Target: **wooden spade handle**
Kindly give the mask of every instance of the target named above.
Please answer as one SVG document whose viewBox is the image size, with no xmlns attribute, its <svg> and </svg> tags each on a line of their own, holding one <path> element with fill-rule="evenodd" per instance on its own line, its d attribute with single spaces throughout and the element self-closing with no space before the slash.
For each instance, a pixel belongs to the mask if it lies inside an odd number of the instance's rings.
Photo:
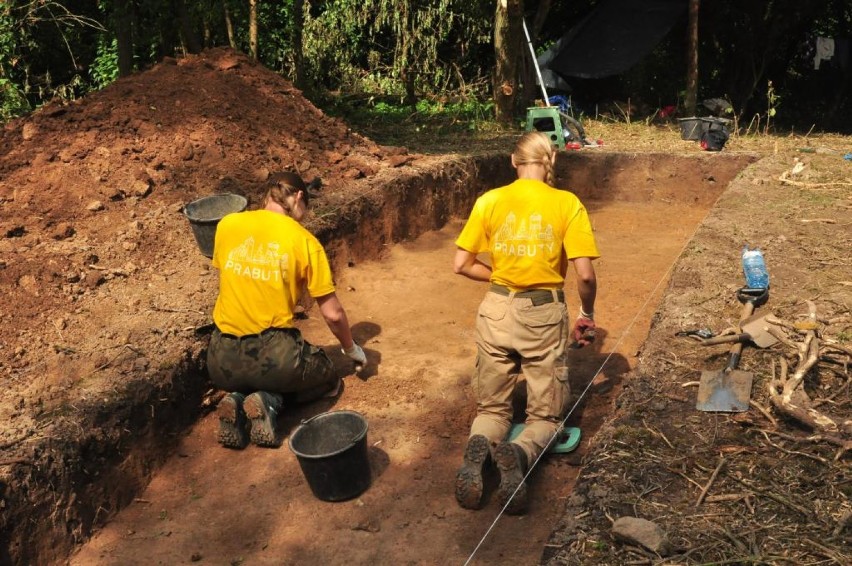
<svg viewBox="0 0 852 566">
<path fill-rule="evenodd" d="M 725 371 L 728 372 L 735 370 L 739 363 L 743 347 L 743 341 L 738 341 L 730 348 L 730 358 Z M 753 301 L 746 301 L 743 305 L 743 309 L 738 326 L 738 330 L 741 330 L 740 324 L 753 314 L 755 306 Z"/>
<path fill-rule="evenodd" d="M 725 344 L 735 342 L 745 343 L 751 340 L 751 335 L 747 333 L 741 333 L 739 334 L 733 334 L 723 335 L 701 340 L 701 345 L 708 346 L 712 345 Z"/>
</svg>

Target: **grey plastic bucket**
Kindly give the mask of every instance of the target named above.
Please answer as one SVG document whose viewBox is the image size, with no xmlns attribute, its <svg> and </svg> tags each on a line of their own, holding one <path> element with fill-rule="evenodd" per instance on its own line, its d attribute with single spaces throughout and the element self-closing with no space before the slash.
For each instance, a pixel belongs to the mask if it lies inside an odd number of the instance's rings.
<svg viewBox="0 0 852 566">
<path fill-rule="evenodd" d="M 343 410 L 323 413 L 301 423 L 289 437 L 289 447 L 297 457 L 299 464 L 313 494 L 318 498 L 325 501 L 341 501 L 356 497 L 362 493 L 370 486 L 371 478 L 367 447 L 367 423 L 363 416 L 354 411 Z"/>
<path fill-rule="evenodd" d="M 227 214 L 244 211 L 248 203 L 246 198 L 238 194 L 224 193 L 201 198 L 186 205 L 183 210 L 190 223 L 194 236 L 202 254 L 212 259 L 216 228 L 219 221 Z"/>
</svg>

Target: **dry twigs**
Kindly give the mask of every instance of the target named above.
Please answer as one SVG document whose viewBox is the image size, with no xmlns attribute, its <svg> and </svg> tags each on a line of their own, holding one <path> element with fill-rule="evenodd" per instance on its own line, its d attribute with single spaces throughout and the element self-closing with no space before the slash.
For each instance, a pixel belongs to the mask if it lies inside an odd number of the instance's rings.
<svg viewBox="0 0 852 566">
<path fill-rule="evenodd" d="M 816 365 L 825 349 L 825 345 L 821 345 L 816 305 L 813 301 L 807 301 L 808 315 L 805 321 L 793 324 L 773 318 L 774 329 L 771 325 L 768 330 L 784 345 L 795 350 L 799 361 L 791 376 L 786 358 L 780 357 L 780 374 L 776 376 L 774 362 L 772 369 L 772 378 L 768 384 L 769 397 L 776 410 L 813 431 L 828 434 L 839 434 L 843 437 L 852 436 L 852 418 L 839 423 L 817 409 L 802 385 L 806 376 Z M 797 341 L 786 334 L 783 329 L 795 335 L 803 336 L 801 341 Z"/>
<path fill-rule="evenodd" d="M 696 506 L 700 506 L 707 494 L 707 493 L 714 482 L 718 474 L 724 465 L 725 463 L 725 458 L 721 457 L 709 480 L 702 490 L 696 502 Z"/>
<path fill-rule="evenodd" d="M 852 182 L 844 182 L 840 181 L 836 182 L 816 183 L 809 183 L 800 181 L 796 181 L 789 178 L 791 171 L 784 171 L 778 179 L 781 183 L 798 187 L 813 189 L 841 186 L 852 186 Z"/>
</svg>

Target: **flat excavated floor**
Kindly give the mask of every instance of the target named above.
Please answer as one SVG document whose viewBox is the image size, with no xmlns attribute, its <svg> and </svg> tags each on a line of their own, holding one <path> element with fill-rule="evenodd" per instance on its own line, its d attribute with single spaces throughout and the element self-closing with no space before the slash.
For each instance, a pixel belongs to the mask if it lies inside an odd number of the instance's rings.
<svg viewBox="0 0 852 566">
<path fill-rule="evenodd" d="M 347 376 L 341 397 L 290 409 L 281 420 L 288 432 L 309 416 L 328 410 L 352 409 L 364 415 L 369 423 L 368 443 L 374 478 L 371 488 L 353 501 L 334 503 L 320 501 L 311 494 L 295 456 L 285 444 L 277 449 L 226 450 L 216 444 L 217 421 L 210 413 L 183 439 L 176 454 L 156 473 L 146 490 L 72 557 L 71 564 L 464 564 L 473 553 L 472 564 L 536 564 L 571 489 L 589 440 L 610 412 L 613 401 L 644 340 L 671 267 L 707 211 L 709 204 L 679 204 L 668 201 L 626 202 L 584 199 L 594 224 L 602 257 L 596 264 L 600 284 L 596 310 L 600 331 L 594 347 L 574 353 L 573 392 L 579 402 L 568 423 L 583 428 L 583 441 L 575 454 L 546 457 L 532 474 L 530 514 L 522 517 L 498 516 L 499 509 L 492 497 L 481 511 L 460 510 L 453 497 L 453 483 L 475 407 L 468 384 L 475 356 L 473 317 L 486 286 L 452 274 L 453 241 L 462 225 L 458 219 L 413 241 L 389 247 L 385 260 L 356 264 L 339 275 L 338 290 L 360 342 L 365 346 L 370 363 L 362 376 Z M 313 308 L 301 327 L 310 341 L 327 346 L 333 339 Z M 569 277 L 568 292 L 570 315 L 577 313 L 576 293 Z M 346 360 L 331 351 L 342 369 Z"/>
</svg>

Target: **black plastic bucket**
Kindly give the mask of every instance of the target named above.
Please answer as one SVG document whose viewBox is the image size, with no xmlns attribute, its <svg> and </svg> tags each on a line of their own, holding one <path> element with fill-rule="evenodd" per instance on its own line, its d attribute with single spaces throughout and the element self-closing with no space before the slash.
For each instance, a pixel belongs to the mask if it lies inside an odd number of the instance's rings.
<svg viewBox="0 0 852 566">
<path fill-rule="evenodd" d="M 708 130 L 711 120 L 706 118 L 692 117 L 687 118 L 682 118 L 678 120 L 681 131 L 681 139 L 685 140 L 698 141 L 703 133 Z"/>
<path fill-rule="evenodd" d="M 237 194 L 225 193 L 201 198 L 186 205 L 183 210 L 190 223 L 194 236 L 202 254 L 212 259 L 217 224 L 227 214 L 245 211 L 248 203 L 246 198 Z"/>
<path fill-rule="evenodd" d="M 303 422 L 289 437 L 289 446 L 297 458 L 303 473 L 314 495 L 323 501 L 340 501 L 353 498 L 361 494 L 370 486 L 371 478 L 367 447 L 367 423 L 363 416 L 353 411 L 343 410 L 323 413 Z"/>
</svg>

